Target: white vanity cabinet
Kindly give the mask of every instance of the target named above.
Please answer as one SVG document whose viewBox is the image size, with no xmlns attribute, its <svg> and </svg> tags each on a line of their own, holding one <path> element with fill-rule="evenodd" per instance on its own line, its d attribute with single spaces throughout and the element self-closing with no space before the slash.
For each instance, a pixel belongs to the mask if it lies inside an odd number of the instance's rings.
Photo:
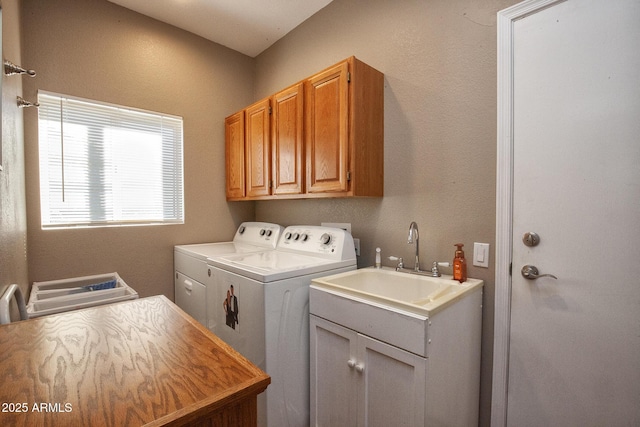
<svg viewBox="0 0 640 427">
<path fill-rule="evenodd" d="M 424 425 L 425 384 L 427 359 L 374 339 L 324 319 L 312 315 L 310 320 L 311 332 L 311 424 L 315 426 L 388 426 L 399 425 L 413 426 Z"/>
<path fill-rule="evenodd" d="M 482 286 L 476 287 L 454 302 L 431 312 L 413 312 L 326 288 L 314 280 L 310 290 L 310 426 L 341 426 L 464 426 L 477 425 L 479 407 Z"/>
</svg>

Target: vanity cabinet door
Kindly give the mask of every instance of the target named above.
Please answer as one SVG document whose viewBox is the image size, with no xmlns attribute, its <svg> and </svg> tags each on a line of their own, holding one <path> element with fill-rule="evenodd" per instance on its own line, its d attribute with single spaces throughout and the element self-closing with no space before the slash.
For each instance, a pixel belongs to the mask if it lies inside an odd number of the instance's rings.
<svg viewBox="0 0 640 427">
<path fill-rule="evenodd" d="M 361 366 L 362 372 L 358 372 L 358 380 L 360 385 L 358 389 L 358 426 L 376 427 L 391 426 L 420 426 L 425 425 L 426 381 L 427 359 L 363 335 L 358 334 L 358 362 Z"/>
<path fill-rule="evenodd" d="M 236 199 L 245 197 L 245 138 L 244 133 L 245 127 L 244 114 L 244 110 L 230 116 L 225 119 L 225 156 L 226 178 L 226 195 L 227 199 Z"/>
<path fill-rule="evenodd" d="M 303 194 L 303 179 L 304 167 L 303 146 L 304 142 L 303 137 L 303 84 L 299 83 L 274 95 L 272 102 L 273 107 L 272 118 L 272 173 L 273 187 L 272 191 L 273 195 L 294 194 Z"/>
<path fill-rule="evenodd" d="M 270 129 L 270 99 L 267 98 L 252 105 L 246 108 L 245 112 L 246 118 L 245 126 L 246 148 L 245 156 L 246 186 L 246 197 L 265 196 L 270 194 L 270 174 L 271 157 L 270 138 L 271 134 Z"/>
<path fill-rule="evenodd" d="M 311 314 L 310 319 L 310 375 L 311 426 L 355 426 L 384 427 L 396 425 L 424 425 L 425 419 L 427 359 L 374 339 Z"/>
<path fill-rule="evenodd" d="M 306 95 L 307 99 L 305 111 L 306 117 L 306 144 L 307 174 L 307 193 L 342 192 L 348 191 L 349 119 L 348 62 L 344 61 L 308 79 Z"/>
<path fill-rule="evenodd" d="M 356 426 L 357 375 L 354 367 L 349 366 L 354 363 L 357 350 L 357 333 L 351 330 L 315 316 L 310 315 L 310 406 L 311 426 Z"/>
</svg>

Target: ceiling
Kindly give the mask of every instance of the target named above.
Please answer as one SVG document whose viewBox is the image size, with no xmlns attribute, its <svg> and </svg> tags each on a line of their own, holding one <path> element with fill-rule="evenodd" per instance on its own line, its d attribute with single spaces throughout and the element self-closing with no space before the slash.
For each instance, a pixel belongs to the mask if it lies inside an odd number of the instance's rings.
<svg viewBox="0 0 640 427">
<path fill-rule="evenodd" d="M 188 31 L 252 57 L 255 57 L 312 15 L 329 4 L 333 0 L 153 0 L 108 0 L 111 2 Z"/>
</svg>

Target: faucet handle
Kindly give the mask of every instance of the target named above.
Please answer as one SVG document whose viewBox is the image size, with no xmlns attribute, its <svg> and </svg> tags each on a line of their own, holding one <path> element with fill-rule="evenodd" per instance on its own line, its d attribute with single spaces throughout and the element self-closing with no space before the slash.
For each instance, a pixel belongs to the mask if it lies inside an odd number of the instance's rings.
<svg viewBox="0 0 640 427">
<path fill-rule="evenodd" d="M 439 266 L 442 267 L 450 267 L 452 263 L 448 262 L 440 262 L 434 261 L 432 265 L 431 271 L 430 274 L 432 277 L 441 277 L 441 274 L 438 268 Z"/>
<path fill-rule="evenodd" d="M 396 268 L 396 271 L 398 271 L 404 268 L 403 259 L 402 257 L 390 256 L 387 258 L 392 261 L 398 261 Z"/>
</svg>

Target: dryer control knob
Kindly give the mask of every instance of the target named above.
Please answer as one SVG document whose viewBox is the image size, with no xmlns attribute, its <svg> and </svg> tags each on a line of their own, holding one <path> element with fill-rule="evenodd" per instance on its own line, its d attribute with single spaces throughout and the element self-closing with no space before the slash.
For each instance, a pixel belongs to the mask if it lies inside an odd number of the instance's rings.
<svg viewBox="0 0 640 427">
<path fill-rule="evenodd" d="M 267 230 L 266 233 L 267 237 L 270 237 L 272 234 L 273 233 L 272 230 Z"/>
<path fill-rule="evenodd" d="M 321 237 L 320 239 L 322 244 L 327 245 L 331 243 L 332 238 L 330 234 L 326 233 L 324 233 Z"/>
<path fill-rule="evenodd" d="M 292 233 L 291 232 L 287 232 L 285 235 L 285 239 L 288 240 L 290 240 L 292 236 Z"/>
<path fill-rule="evenodd" d="M 309 235 L 305 233 L 301 235 L 301 239 L 304 243 L 305 242 L 309 239 Z"/>
<path fill-rule="evenodd" d="M 261 235 L 259 236 L 264 236 L 266 232 L 266 231 L 265 229 L 261 229 L 259 234 Z"/>
</svg>

